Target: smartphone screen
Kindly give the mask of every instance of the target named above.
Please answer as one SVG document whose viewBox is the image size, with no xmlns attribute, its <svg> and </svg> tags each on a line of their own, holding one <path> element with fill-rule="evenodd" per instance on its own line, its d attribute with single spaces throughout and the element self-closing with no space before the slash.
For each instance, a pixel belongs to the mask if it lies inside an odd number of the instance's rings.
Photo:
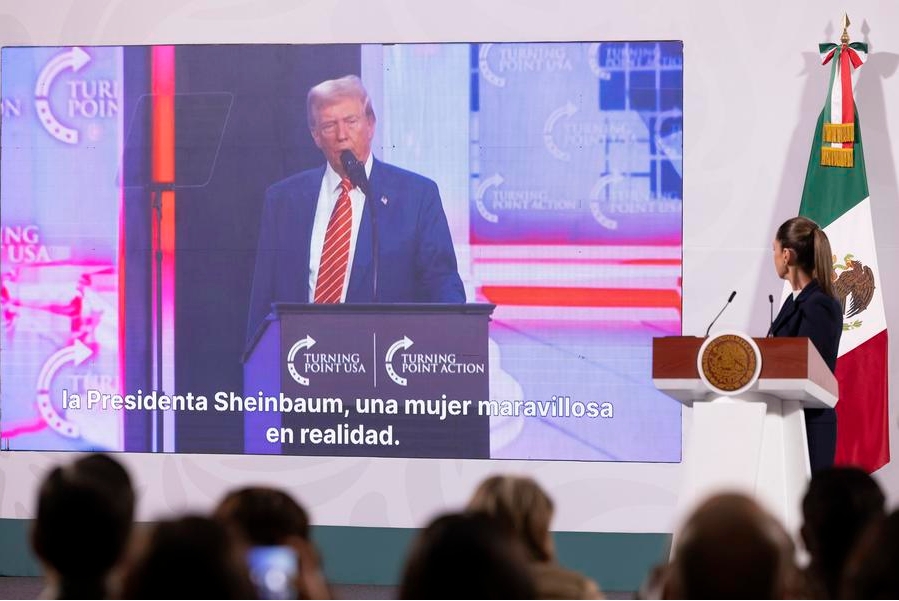
<svg viewBox="0 0 899 601">
<path fill-rule="evenodd" d="M 298 560 L 295 550 L 288 546 L 257 546 L 250 549 L 248 553 L 248 561 L 251 577 L 257 589 L 260 599 L 296 599 L 297 592 L 295 584 L 298 571 Z"/>
</svg>

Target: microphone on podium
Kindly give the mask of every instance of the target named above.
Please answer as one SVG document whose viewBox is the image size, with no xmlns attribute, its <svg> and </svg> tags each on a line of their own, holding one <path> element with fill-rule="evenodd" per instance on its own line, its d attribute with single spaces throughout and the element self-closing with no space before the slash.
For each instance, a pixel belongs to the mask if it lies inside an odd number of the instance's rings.
<svg viewBox="0 0 899 601">
<path fill-rule="evenodd" d="M 769 314 L 770 318 L 769 323 L 770 323 L 768 332 L 766 333 L 766 337 L 770 337 L 772 333 L 774 316 L 773 318 L 774 300 L 773 295 L 769 294 L 768 297 L 770 308 Z"/>
<path fill-rule="evenodd" d="M 712 321 L 709 325 L 705 334 L 705 337 L 708 337 L 710 332 L 711 328 L 720 316 L 733 300 L 736 294 L 736 289 L 730 295 L 726 303 Z"/>
</svg>

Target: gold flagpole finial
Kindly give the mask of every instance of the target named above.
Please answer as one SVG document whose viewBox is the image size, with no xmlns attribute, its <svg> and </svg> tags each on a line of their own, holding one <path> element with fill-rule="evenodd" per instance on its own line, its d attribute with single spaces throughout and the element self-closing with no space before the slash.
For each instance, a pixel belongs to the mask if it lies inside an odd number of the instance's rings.
<svg viewBox="0 0 899 601">
<path fill-rule="evenodd" d="M 841 44 L 848 44 L 850 39 L 848 32 L 848 28 L 851 23 L 848 17 L 848 14 L 844 13 L 841 23 L 843 29 L 840 41 L 841 41 Z"/>
</svg>

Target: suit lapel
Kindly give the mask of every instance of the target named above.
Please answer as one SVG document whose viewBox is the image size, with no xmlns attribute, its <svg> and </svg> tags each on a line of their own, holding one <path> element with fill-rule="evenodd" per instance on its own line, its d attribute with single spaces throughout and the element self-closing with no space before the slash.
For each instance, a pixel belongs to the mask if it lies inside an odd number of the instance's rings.
<svg viewBox="0 0 899 601">
<path fill-rule="evenodd" d="M 311 238 L 317 205 L 325 169 L 322 166 L 317 177 L 312 180 L 318 184 L 314 186 L 299 187 L 296 201 L 293 205 L 294 210 L 295 238 L 294 236 L 295 252 L 298 263 L 297 273 L 301 275 L 300 290 L 308 291 Z M 303 296 L 305 302 L 306 296 Z"/>
<path fill-rule="evenodd" d="M 812 280 L 809 284 L 806 285 L 794 299 L 791 295 L 780 311 L 772 327 L 772 334 L 776 335 L 778 331 L 785 323 L 789 323 L 792 317 L 800 308 L 802 303 L 818 290 L 820 286 L 816 280 Z"/>
</svg>

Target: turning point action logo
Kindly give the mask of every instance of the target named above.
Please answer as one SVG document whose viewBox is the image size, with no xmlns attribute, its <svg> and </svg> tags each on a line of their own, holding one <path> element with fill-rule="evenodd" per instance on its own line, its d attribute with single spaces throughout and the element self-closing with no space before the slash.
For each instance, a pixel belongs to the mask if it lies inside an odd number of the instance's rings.
<svg viewBox="0 0 899 601">
<path fill-rule="evenodd" d="M 424 353 L 406 352 L 415 343 L 409 338 L 405 336 L 391 345 L 385 355 L 385 370 L 392 381 L 401 386 L 406 386 L 409 380 L 403 375 L 418 374 L 481 374 L 486 372 L 486 364 L 476 362 L 468 362 L 458 359 L 456 353 Z M 398 361 L 398 372 L 395 364 L 398 355 Z"/>
</svg>

